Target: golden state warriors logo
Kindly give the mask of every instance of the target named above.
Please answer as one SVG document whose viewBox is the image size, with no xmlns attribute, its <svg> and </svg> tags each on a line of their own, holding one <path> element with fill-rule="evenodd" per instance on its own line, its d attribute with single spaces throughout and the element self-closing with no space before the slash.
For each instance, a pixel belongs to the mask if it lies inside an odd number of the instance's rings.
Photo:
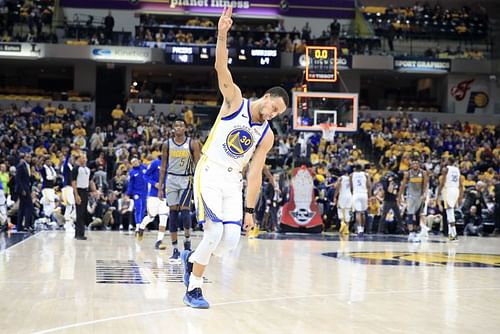
<svg viewBox="0 0 500 334">
<path fill-rule="evenodd" d="M 244 128 L 236 128 L 229 133 L 223 146 L 225 151 L 231 156 L 235 158 L 241 157 L 251 148 L 254 141 L 250 131 Z"/>
<path fill-rule="evenodd" d="M 323 255 L 353 262 L 370 265 L 392 265 L 415 266 L 444 266 L 467 267 L 489 267 L 500 268 L 500 255 L 489 254 L 461 253 L 452 254 L 435 252 L 424 252 L 420 253 L 414 252 L 397 252 L 388 251 L 384 252 L 355 252 L 339 253 L 335 252 L 329 253 L 323 253 Z"/>
</svg>

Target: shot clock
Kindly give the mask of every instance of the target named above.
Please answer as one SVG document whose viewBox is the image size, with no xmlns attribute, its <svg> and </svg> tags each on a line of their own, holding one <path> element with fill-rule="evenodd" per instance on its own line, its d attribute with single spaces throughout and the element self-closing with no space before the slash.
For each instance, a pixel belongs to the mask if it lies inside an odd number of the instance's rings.
<svg viewBox="0 0 500 334">
<path fill-rule="evenodd" d="M 306 49 L 306 80 L 309 82 L 337 82 L 337 48 L 329 46 L 308 46 Z"/>
</svg>

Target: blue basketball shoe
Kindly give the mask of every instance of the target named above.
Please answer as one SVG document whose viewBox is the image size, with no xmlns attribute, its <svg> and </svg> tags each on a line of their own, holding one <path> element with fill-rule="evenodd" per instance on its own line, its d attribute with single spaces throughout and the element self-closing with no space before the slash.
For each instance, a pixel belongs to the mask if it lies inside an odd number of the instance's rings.
<svg viewBox="0 0 500 334">
<path fill-rule="evenodd" d="M 181 257 L 184 267 L 184 272 L 183 281 L 186 287 L 187 289 L 189 285 L 189 278 L 193 268 L 193 264 L 188 261 L 192 251 L 186 250 L 184 250 L 181 255 Z"/>
<path fill-rule="evenodd" d="M 185 295 L 183 300 L 186 305 L 192 307 L 192 308 L 203 309 L 208 309 L 209 307 L 209 303 L 204 299 L 201 288 L 196 288 L 191 291 L 187 291 Z"/>
</svg>

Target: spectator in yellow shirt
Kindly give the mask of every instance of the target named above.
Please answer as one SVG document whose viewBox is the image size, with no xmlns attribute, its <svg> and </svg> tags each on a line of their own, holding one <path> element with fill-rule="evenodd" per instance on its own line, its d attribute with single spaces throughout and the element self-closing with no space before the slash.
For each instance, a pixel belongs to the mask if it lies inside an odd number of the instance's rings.
<svg viewBox="0 0 500 334">
<path fill-rule="evenodd" d="M 408 154 L 404 154 L 401 159 L 400 165 L 399 168 L 400 171 L 407 171 L 409 168 L 410 163 L 409 159 L 409 155 Z"/>
<path fill-rule="evenodd" d="M 120 120 L 124 117 L 124 112 L 121 108 L 121 105 L 119 104 L 117 104 L 115 108 L 112 112 L 111 115 L 114 121 L 116 122 Z"/>
<path fill-rule="evenodd" d="M 41 127 L 42 133 L 50 132 L 51 130 L 51 126 L 48 120 L 45 121 L 45 122 L 41 124 Z"/>
<path fill-rule="evenodd" d="M 63 104 L 59 104 L 57 109 L 55 111 L 56 116 L 60 118 L 62 118 L 67 115 L 67 110 L 64 106 Z"/>
<path fill-rule="evenodd" d="M 363 122 L 360 126 L 360 128 L 366 132 L 370 131 L 371 129 L 372 131 L 373 125 L 371 122 Z"/>
<path fill-rule="evenodd" d="M 72 134 L 75 136 L 81 136 L 85 137 L 86 135 L 86 130 L 82 127 L 80 122 L 78 121 L 75 122 L 75 127 L 72 131 Z"/>
<path fill-rule="evenodd" d="M 51 102 L 48 102 L 48 103 L 44 110 L 45 111 L 45 115 L 50 116 L 51 116 L 55 115 L 56 109 L 56 108 L 52 106 Z"/>
<path fill-rule="evenodd" d="M 58 132 L 62 131 L 63 127 L 62 123 L 58 122 L 53 122 L 51 123 L 50 124 L 50 130 L 51 130 L 55 133 L 60 133 Z"/>
<path fill-rule="evenodd" d="M 194 119 L 193 111 L 192 111 L 190 107 L 187 106 L 183 108 L 184 119 L 186 126 L 193 125 Z"/>
<path fill-rule="evenodd" d="M 35 155 L 38 157 L 40 157 L 46 155 L 48 153 L 46 149 L 43 145 L 39 145 L 41 146 L 36 147 L 34 151 Z"/>
</svg>

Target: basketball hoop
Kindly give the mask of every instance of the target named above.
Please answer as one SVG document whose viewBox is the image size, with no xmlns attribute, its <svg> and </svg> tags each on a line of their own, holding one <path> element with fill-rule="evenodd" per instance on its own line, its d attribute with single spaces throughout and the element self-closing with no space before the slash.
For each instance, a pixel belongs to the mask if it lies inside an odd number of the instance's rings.
<svg viewBox="0 0 500 334">
<path fill-rule="evenodd" d="M 336 124 L 332 123 L 323 123 L 318 125 L 321 127 L 322 133 L 322 138 L 327 142 L 333 142 L 334 140 L 335 135 L 337 127 L 336 128 Z"/>
</svg>

